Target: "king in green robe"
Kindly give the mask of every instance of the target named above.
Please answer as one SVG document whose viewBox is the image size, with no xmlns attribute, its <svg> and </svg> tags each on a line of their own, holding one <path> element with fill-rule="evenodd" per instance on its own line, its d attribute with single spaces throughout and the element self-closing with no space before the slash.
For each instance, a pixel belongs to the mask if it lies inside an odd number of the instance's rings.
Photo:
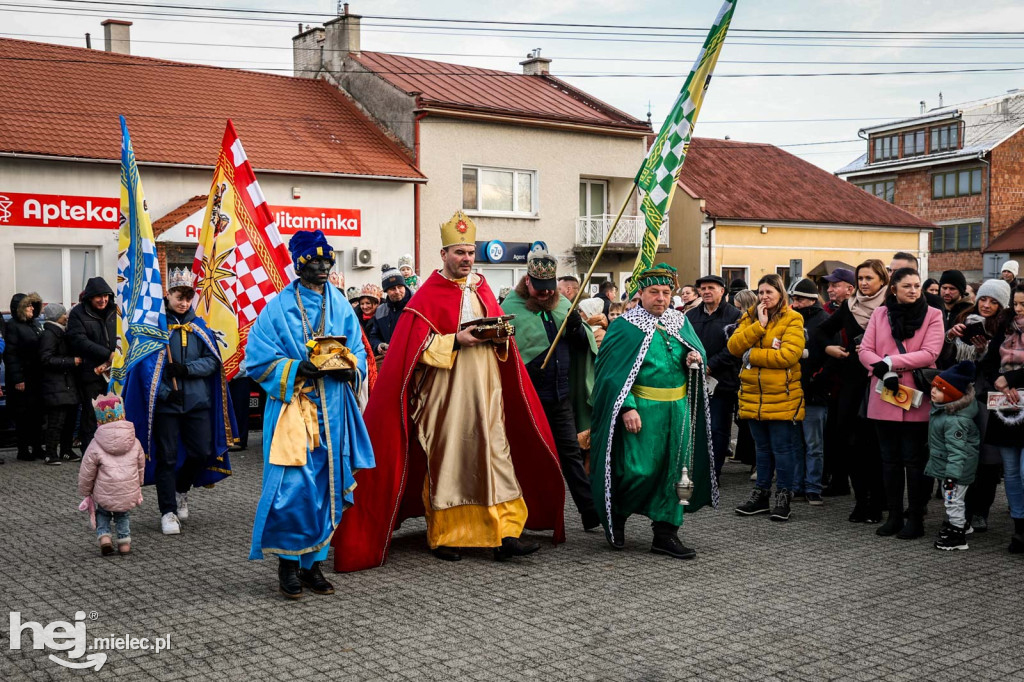
<svg viewBox="0 0 1024 682">
<path fill-rule="evenodd" d="M 718 491 L 714 478 L 705 371 L 706 357 L 702 344 L 684 315 L 670 307 L 675 269 L 660 264 L 640 275 L 641 304 L 611 323 L 598 355 L 594 388 L 591 463 L 591 483 L 594 500 L 610 546 L 618 550 L 624 546 L 625 520 L 634 513 L 650 518 L 655 536 L 651 551 L 685 559 L 693 558 L 696 552 L 683 546 L 677 535 L 685 513 L 689 513 L 709 504 L 717 507 Z M 676 488 L 684 467 L 693 486 L 687 505 L 681 504 Z"/>
</svg>

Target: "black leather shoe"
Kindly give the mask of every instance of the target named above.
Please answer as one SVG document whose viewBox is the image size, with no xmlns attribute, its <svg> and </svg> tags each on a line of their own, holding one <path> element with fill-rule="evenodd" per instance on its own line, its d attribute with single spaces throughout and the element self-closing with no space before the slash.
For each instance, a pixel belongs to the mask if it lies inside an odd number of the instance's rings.
<svg viewBox="0 0 1024 682">
<path fill-rule="evenodd" d="M 895 536 L 900 539 L 914 539 L 922 537 L 925 533 L 922 519 L 920 515 L 915 515 L 907 518 L 903 528 Z"/>
<path fill-rule="evenodd" d="M 501 547 L 494 548 L 494 557 L 496 561 L 504 561 L 510 558 L 529 555 L 539 550 L 539 544 L 535 542 L 524 542 L 520 538 L 510 537 L 503 538 Z"/>
<path fill-rule="evenodd" d="M 290 599 L 297 599 L 301 597 L 303 592 L 302 585 L 298 575 L 299 567 L 299 562 L 286 560 L 279 558 L 279 590 L 281 594 Z"/>
<path fill-rule="evenodd" d="M 453 562 L 461 560 L 461 555 L 455 548 L 444 546 L 440 546 L 430 551 L 435 557 L 445 561 L 449 561 Z"/>
<path fill-rule="evenodd" d="M 883 525 L 876 529 L 876 534 L 883 537 L 895 535 L 903 530 L 904 522 L 901 511 L 890 511 L 886 521 Z"/>
<path fill-rule="evenodd" d="M 596 511 L 592 510 L 582 514 L 582 524 L 585 531 L 591 531 L 599 527 L 601 524 L 600 520 Z"/>
<path fill-rule="evenodd" d="M 610 526 L 612 533 L 606 532 L 606 540 L 611 547 L 616 550 L 622 550 L 625 543 L 625 535 L 624 528 L 626 519 L 617 517 L 613 514 Z M 614 535 L 614 540 L 611 536 Z"/>
<path fill-rule="evenodd" d="M 299 579 L 304 587 L 307 587 L 316 594 L 321 595 L 327 595 L 334 594 L 334 589 L 332 584 L 324 578 L 320 568 L 320 562 L 314 562 L 310 569 L 300 569 L 298 572 Z"/>
<path fill-rule="evenodd" d="M 651 553 L 668 555 L 674 558 L 688 560 L 696 557 L 696 551 L 685 546 L 676 535 L 667 535 L 665 536 L 655 536 L 651 548 Z"/>
</svg>

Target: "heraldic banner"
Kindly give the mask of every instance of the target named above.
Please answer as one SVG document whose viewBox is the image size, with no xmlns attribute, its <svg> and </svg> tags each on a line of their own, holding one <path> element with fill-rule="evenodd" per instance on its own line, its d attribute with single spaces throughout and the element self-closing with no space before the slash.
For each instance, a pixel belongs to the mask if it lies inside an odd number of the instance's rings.
<svg viewBox="0 0 1024 682">
<path fill-rule="evenodd" d="M 193 267 L 196 277 L 197 301 L 196 314 L 204 320 L 216 336 L 228 381 L 237 374 L 242 361 L 248 333 L 260 310 L 295 277 L 290 257 L 231 120 L 228 120 L 209 195 Z"/>
</svg>

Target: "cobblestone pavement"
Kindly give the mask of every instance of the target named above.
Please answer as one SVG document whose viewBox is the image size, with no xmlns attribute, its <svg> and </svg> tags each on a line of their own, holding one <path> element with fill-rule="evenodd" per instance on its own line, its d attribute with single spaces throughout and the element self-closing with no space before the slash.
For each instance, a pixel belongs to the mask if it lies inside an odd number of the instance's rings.
<svg viewBox="0 0 1024 682">
<path fill-rule="evenodd" d="M 88 636 L 170 637 L 170 651 L 110 651 L 101 671 L 66 670 L 47 658 L 50 651 L 33 650 L 31 631 L 23 633 L 21 651 L 11 651 L 6 614 L 0 614 L 0 680 L 101 678 L 125 680 L 323 679 L 446 680 L 815 680 L 1024 679 L 1023 558 L 1006 553 L 1011 527 L 1001 490 L 993 509 L 990 532 L 971 536 L 969 552 L 941 553 L 930 546 L 941 520 L 941 503 L 933 500 L 926 521 L 929 538 L 913 541 L 876 538 L 872 527 L 848 523 L 849 498 L 828 500 L 824 508 L 797 504 L 790 523 L 735 516 L 732 509 L 750 490 L 745 467 L 727 464 L 721 509 L 703 511 L 688 519 L 682 537 L 699 551 L 698 560 L 685 562 L 649 554 L 650 530 L 640 517 L 629 521 L 625 552 L 608 550 L 600 533 L 584 533 L 574 510 L 566 508 L 568 542 L 515 562 L 496 564 L 485 551 L 470 552 L 457 564 L 438 561 L 427 554 L 421 519 L 400 528 L 386 567 L 355 574 L 328 574 L 338 594 L 287 602 L 276 593 L 276 561 L 246 561 L 262 466 L 257 436 L 252 450 L 234 455 L 235 477 L 211 490 L 196 490 L 189 501 L 193 516 L 179 537 L 160 536 L 155 491 L 147 487 L 145 505 L 132 514 L 133 555 L 103 559 L 77 508 L 75 464 L 53 467 L 17 462 L 9 450 L 0 472 L 1 610 L 20 611 L 22 622 L 72 621 L 83 610 Z"/>
</svg>

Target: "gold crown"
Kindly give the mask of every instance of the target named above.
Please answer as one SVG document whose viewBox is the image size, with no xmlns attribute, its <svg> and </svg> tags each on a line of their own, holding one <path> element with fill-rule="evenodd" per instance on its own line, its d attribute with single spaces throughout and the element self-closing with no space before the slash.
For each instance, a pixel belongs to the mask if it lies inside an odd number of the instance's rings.
<svg viewBox="0 0 1024 682">
<path fill-rule="evenodd" d="M 458 245 L 475 245 L 476 237 L 476 225 L 462 210 L 458 210 L 449 221 L 441 226 L 442 248 Z"/>
</svg>

